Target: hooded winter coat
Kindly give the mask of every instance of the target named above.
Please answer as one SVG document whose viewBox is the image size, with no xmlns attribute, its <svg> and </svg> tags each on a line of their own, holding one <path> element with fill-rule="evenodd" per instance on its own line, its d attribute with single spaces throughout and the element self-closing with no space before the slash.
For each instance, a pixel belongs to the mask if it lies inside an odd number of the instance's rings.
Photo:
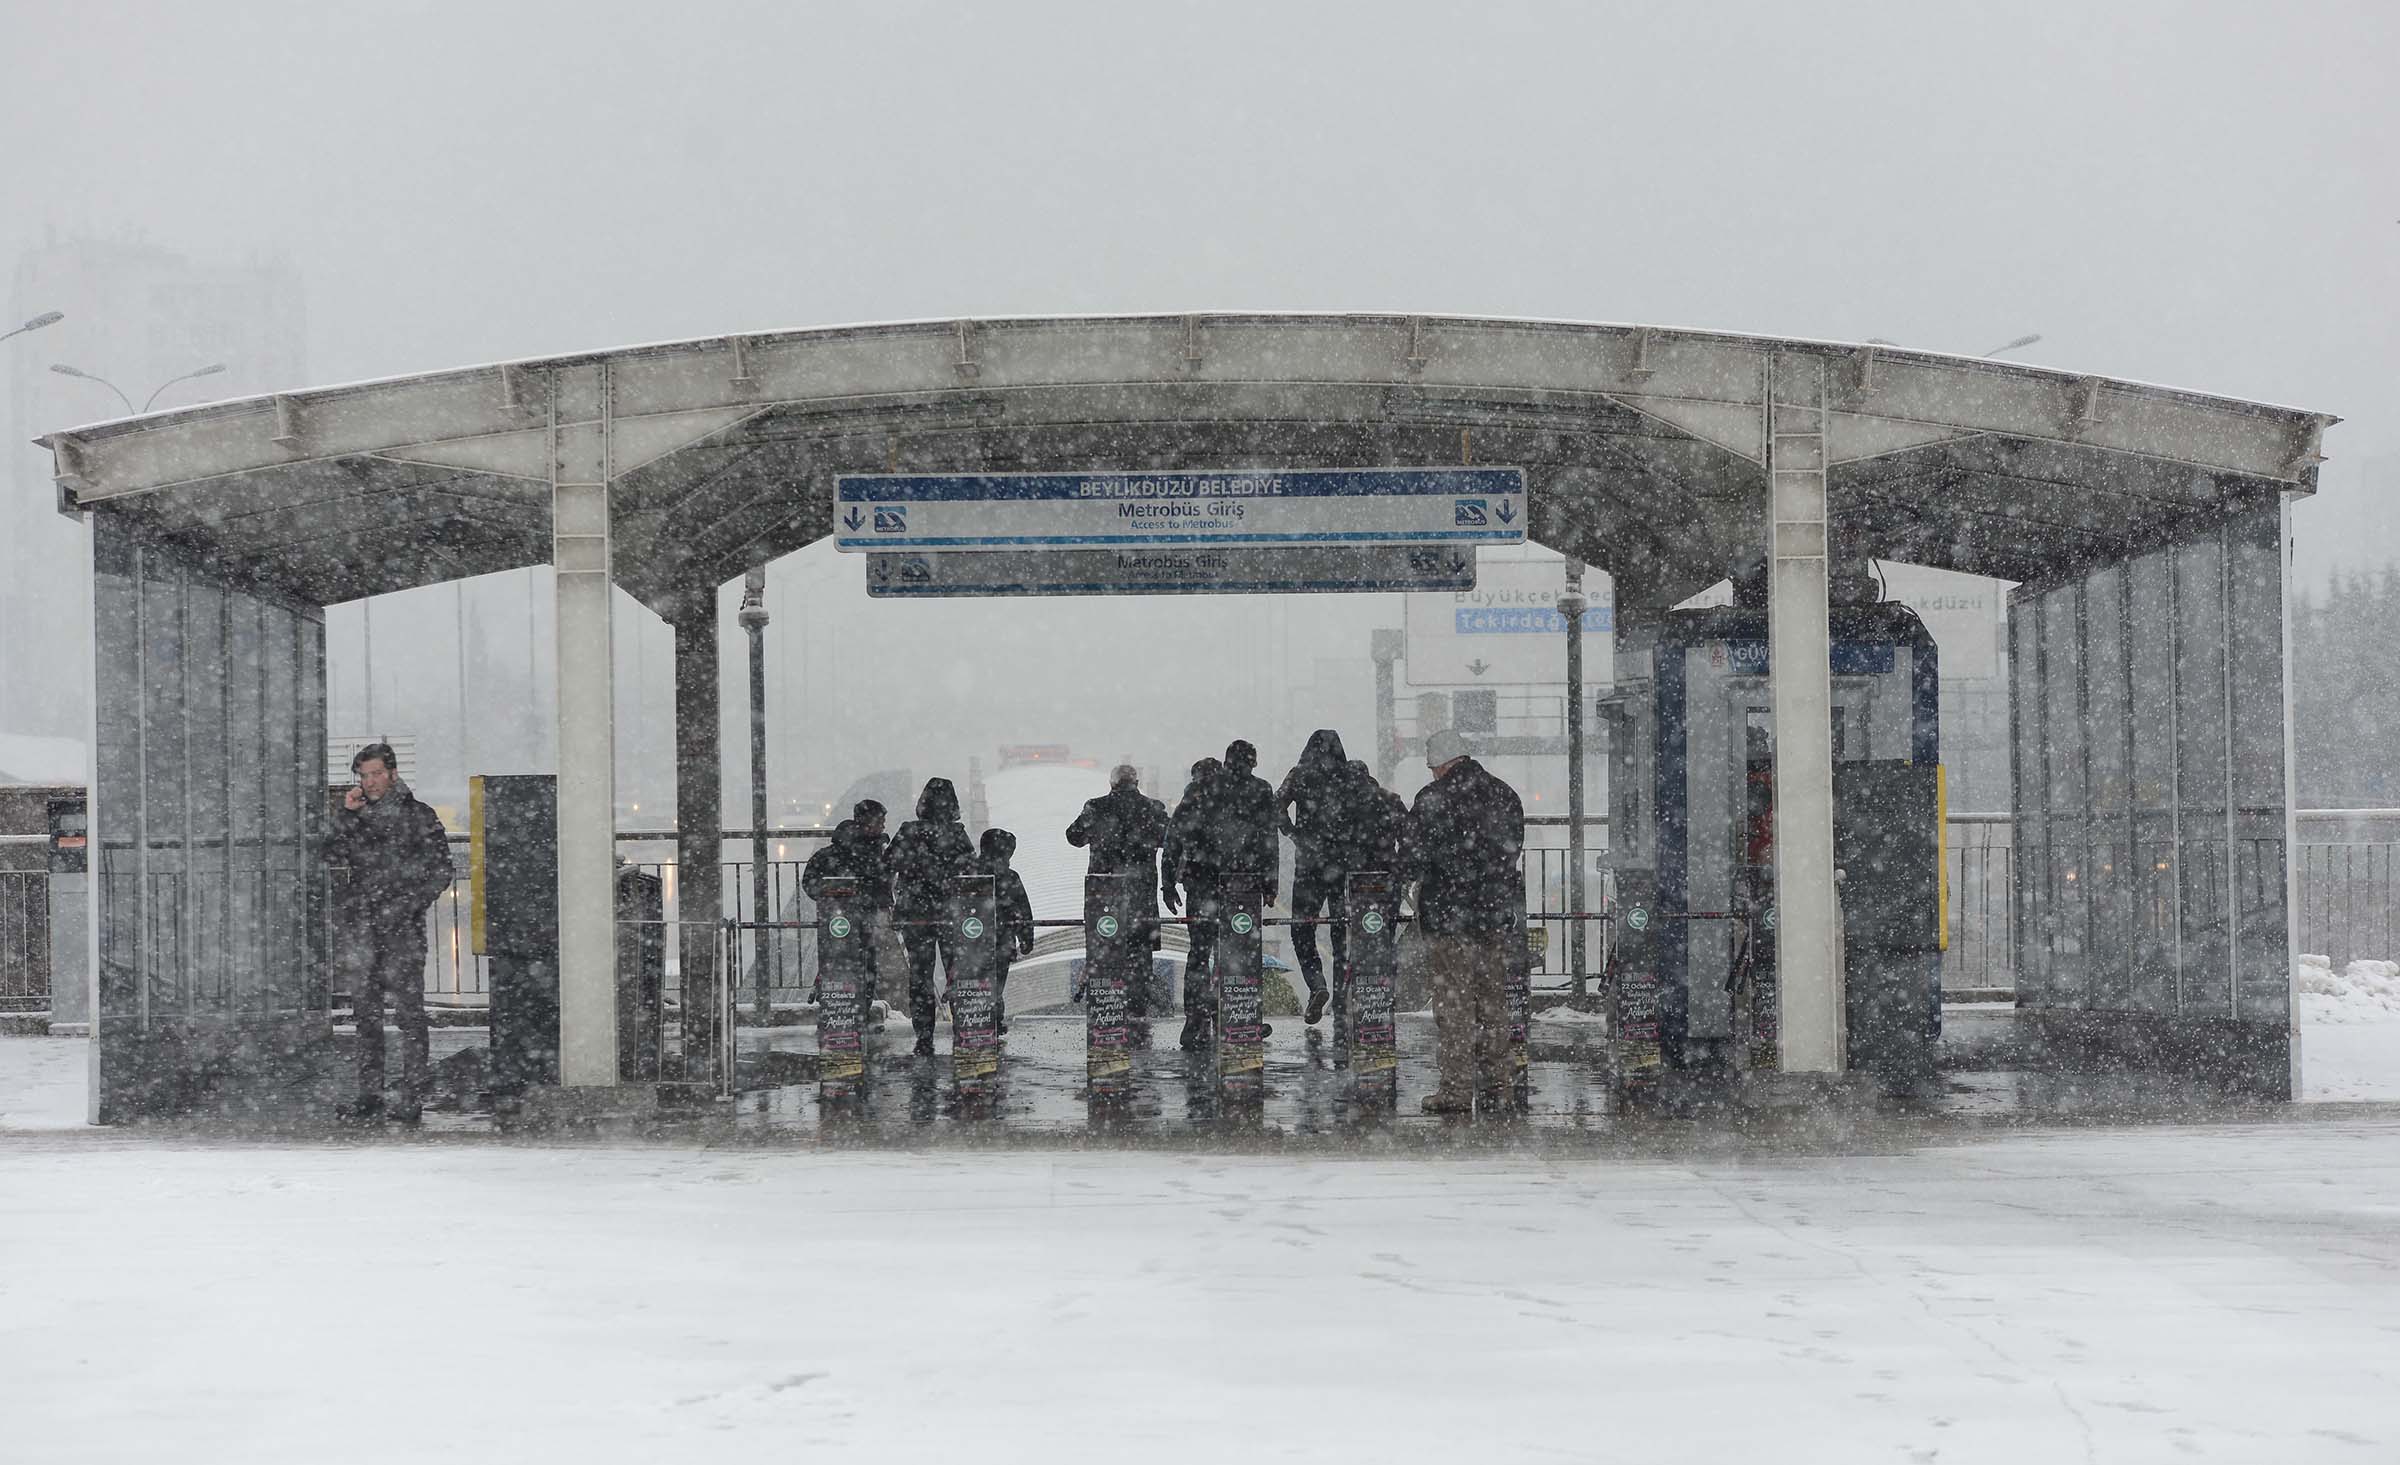
<svg viewBox="0 0 2400 1465">
<path fill-rule="evenodd" d="M 857 881 L 871 909 L 889 909 L 893 901 L 892 879 L 884 840 L 869 837 L 855 818 L 842 820 L 830 841 L 807 861 L 802 874 L 802 890 L 813 900 L 821 899 L 825 885 L 838 879 Z"/>
<path fill-rule="evenodd" d="M 1279 815 L 1274 787 L 1255 775 L 1256 751 L 1248 742 L 1238 740 L 1228 747 L 1224 768 L 1211 802 L 1211 842 L 1223 873 L 1252 873 L 1260 876 L 1265 890 L 1271 894 L 1276 889 L 1280 873 Z"/>
<path fill-rule="evenodd" d="M 341 909 L 359 921 L 380 926 L 404 925 L 421 920 L 426 909 L 453 883 L 454 875 L 446 834 L 435 811 L 416 799 L 405 783 L 395 778 L 387 795 L 354 811 L 345 807 L 335 810 L 326 851 L 327 863 L 348 869 Z"/>
<path fill-rule="evenodd" d="M 916 805 L 916 818 L 902 825 L 892 840 L 889 855 L 894 882 L 894 918 L 903 921 L 940 919 L 947 913 L 950 878 L 973 871 L 977 852 L 959 819 L 960 803 L 950 780 L 929 778 Z"/>
<path fill-rule="evenodd" d="M 1470 757 L 1464 757 L 1420 791 L 1404 825 L 1402 863 L 1405 877 L 1420 882 L 1417 907 L 1422 929 L 1429 935 L 1488 935 L 1522 926 L 1526 896 L 1522 873 L 1523 811 L 1517 792 Z"/>
<path fill-rule="evenodd" d="M 1345 870 L 1398 870 L 1402 832 L 1408 807 L 1400 797 L 1378 784 L 1362 760 L 1349 764 L 1349 797 L 1342 842 Z"/>
<path fill-rule="evenodd" d="M 996 910 L 1004 960 L 1030 953 L 1036 939 L 1034 917 L 1026 887 L 1011 863 L 1017 844 L 1016 836 L 1004 829 L 990 828 L 982 834 L 976 866 L 977 872 L 993 877 L 995 884 Z"/>
<path fill-rule="evenodd" d="M 1301 872 L 1343 868 L 1345 823 L 1355 799 L 1347 757 L 1337 731 L 1322 728 L 1311 734 L 1298 761 L 1275 792 L 1275 809 L 1280 825 L 1293 839 Z"/>
</svg>

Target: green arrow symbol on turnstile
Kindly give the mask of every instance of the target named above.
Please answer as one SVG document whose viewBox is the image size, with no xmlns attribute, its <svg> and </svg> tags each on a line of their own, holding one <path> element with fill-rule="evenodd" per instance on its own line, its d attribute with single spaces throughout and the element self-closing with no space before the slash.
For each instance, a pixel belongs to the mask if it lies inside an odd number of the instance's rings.
<svg viewBox="0 0 2400 1465">
<path fill-rule="evenodd" d="M 828 921 L 828 928 L 831 935 L 837 939 L 847 938 L 852 932 L 852 922 L 847 916 L 835 915 Z"/>
<path fill-rule="evenodd" d="M 1115 916 L 1103 914 L 1098 920 L 1096 928 L 1100 936 L 1114 938 L 1119 932 L 1119 923 Z"/>
<path fill-rule="evenodd" d="M 1234 915 L 1231 922 L 1232 928 L 1237 934 L 1248 935 L 1254 928 L 1254 919 L 1246 911 Z"/>
<path fill-rule="evenodd" d="M 1361 922 L 1363 929 L 1369 934 L 1378 934 L 1384 929 L 1385 921 L 1382 911 L 1370 910 L 1363 915 Z"/>
<path fill-rule="evenodd" d="M 984 923 L 979 917 L 969 916 L 962 922 L 962 932 L 967 939 L 977 939 L 983 936 L 985 929 Z"/>
<path fill-rule="evenodd" d="M 1630 928 L 1636 931 L 1645 930 L 1650 920 L 1649 912 L 1644 908 L 1636 906 L 1627 914 L 1627 922 Z"/>
<path fill-rule="evenodd" d="M 1775 908 L 1769 906 L 1763 914 L 1763 925 L 1766 930 L 1772 931 L 1776 929 L 1777 921 Z"/>
</svg>

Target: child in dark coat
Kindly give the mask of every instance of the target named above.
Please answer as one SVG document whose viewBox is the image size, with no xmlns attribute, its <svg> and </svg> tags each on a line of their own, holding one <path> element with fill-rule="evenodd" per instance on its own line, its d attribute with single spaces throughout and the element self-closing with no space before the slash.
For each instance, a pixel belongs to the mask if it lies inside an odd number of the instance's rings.
<svg viewBox="0 0 2400 1465">
<path fill-rule="evenodd" d="M 999 939 L 997 943 L 998 965 L 995 975 L 995 1012 L 997 1031 L 1006 1034 L 1005 987 L 1010 967 L 1016 957 L 1031 954 L 1035 940 L 1033 914 L 1025 885 L 1010 863 L 1017 845 L 1016 836 L 1002 828 L 987 828 L 979 842 L 978 870 L 994 878 Z"/>
</svg>

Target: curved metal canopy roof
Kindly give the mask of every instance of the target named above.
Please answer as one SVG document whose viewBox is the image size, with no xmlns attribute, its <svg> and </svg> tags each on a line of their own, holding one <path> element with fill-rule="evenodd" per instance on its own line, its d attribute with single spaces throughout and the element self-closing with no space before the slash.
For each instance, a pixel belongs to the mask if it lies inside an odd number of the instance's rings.
<svg viewBox="0 0 2400 1465">
<path fill-rule="evenodd" d="M 1837 550 L 2028 581 L 2129 554 L 2164 536 L 2280 494 L 2313 492 L 2328 415 L 2007 363 L 1902 349 L 1637 326 L 1407 315 L 1206 314 L 961 320 L 814 329 L 633 347 L 236 400 L 49 434 L 64 511 L 124 515 L 227 572 L 320 604 L 549 561 L 554 430 L 606 424 L 616 582 L 661 611 L 831 532 L 832 477 L 841 472 L 1491 464 L 1527 469 L 1533 539 L 1615 574 L 1621 600 L 1671 601 L 1715 581 L 1764 538 L 1766 383 L 1779 356 L 1824 364 L 1829 510 Z"/>
</svg>

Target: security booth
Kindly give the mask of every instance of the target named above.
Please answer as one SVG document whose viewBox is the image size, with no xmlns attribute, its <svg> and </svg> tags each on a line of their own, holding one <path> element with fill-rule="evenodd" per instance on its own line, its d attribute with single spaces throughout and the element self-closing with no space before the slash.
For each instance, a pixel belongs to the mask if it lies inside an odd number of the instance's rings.
<svg viewBox="0 0 2400 1465">
<path fill-rule="evenodd" d="M 322 797 L 325 605 L 502 570 L 548 564 L 556 613 L 558 1079 L 572 1089 L 615 1089 L 629 1080 L 617 995 L 612 600 L 620 591 L 675 629 L 678 905 L 714 916 L 721 905 L 719 587 L 819 539 L 859 553 L 870 595 L 1296 593 L 1472 584 L 1476 541 L 1541 544 L 1613 578 L 1616 682 L 1651 732 L 1675 721 L 1658 683 L 1683 665 L 1684 769 L 1632 771 L 1684 801 L 1611 830 L 1622 910 L 1618 1046 L 1626 1066 L 1823 1077 L 1922 1052 L 1924 767 L 1939 758 L 1882 746 L 1883 680 L 1903 673 L 1856 669 L 1849 581 L 1890 560 L 2012 581 L 2019 1026 L 2062 1071 L 2163 1072 L 2285 1097 L 2292 1091 L 2290 749 L 2282 646 L 2292 503 L 2314 490 L 2329 415 L 2101 377 L 1898 348 L 1629 325 L 1413 315 L 1201 314 L 932 321 L 718 337 L 281 393 L 48 434 L 62 510 L 91 520 L 98 727 L 92 874 L 102 1115 L 322 1100 L 331 1046 Z M 678 928 L 685 1028 L 717 1007 L 722 933 L 688 920 Z M 1685 630 L 1680 607 L 1764 560 L 1747 627 Z M 1700 643 L 1727 647 L 1722 686 L 1692 672 Z M 1166 473 L 1210 480 L 1179 500 L 1152 492 Z M 1169 539 L 1250 534 L 1225 552 Z M 1614 761 L 1672 755 L 1654 735 Z M 1921 770 L 1839 771 L 1859 759 Z"/>
<path fill-rule="evenodd" d="M 1614 982 L 1620 1083 L 1636 1096 L 1677 1075 L 1721 1082 L 1781 1067 L 1776 884 L 1776 736 L 1763 565 L 1736 582 L 1736 606 L 1672 611 L 1657 620 L 1645 678 L 1621 678 L 1604 708 L 1610 745 L 1612 856 L 1622 922 L 1614 937 Z M 1846 1067 L 1907 1081 L 1930 1075 L 1940 1031 L 1942 824 L 1937 650 L 1915 611 L 1877 599 L 1873 580 L 1855 575 L 1840 582 L 1828 616 L 1834 849 Z"/>
</svg>

